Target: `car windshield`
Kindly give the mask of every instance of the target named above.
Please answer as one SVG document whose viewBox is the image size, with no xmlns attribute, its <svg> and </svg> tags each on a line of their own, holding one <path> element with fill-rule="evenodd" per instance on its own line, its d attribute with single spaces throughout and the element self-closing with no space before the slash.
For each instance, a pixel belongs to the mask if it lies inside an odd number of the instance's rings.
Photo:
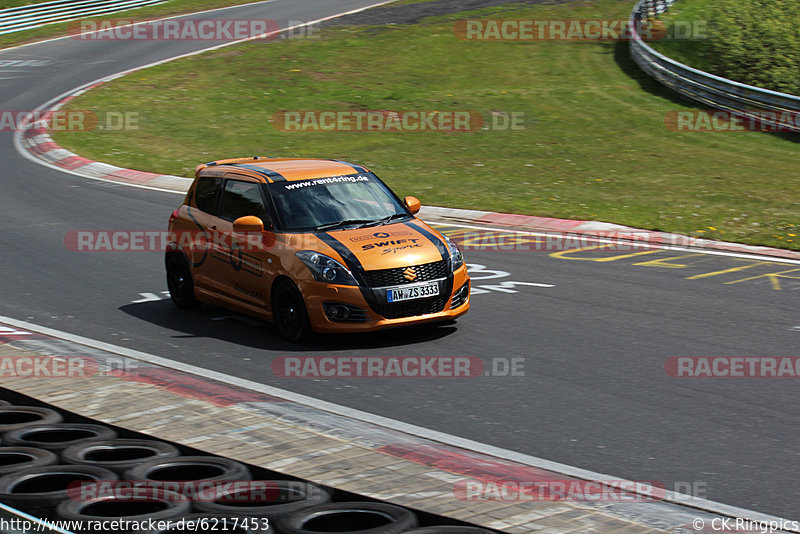
<svg viewBox="0 0 800 534">
<path fill-rule="evenodd" d="M 407 210 L 390 190 L 373 173 L 357 173 L 359 174 L 336 176 L 289 182 L 276 182 L 269 186 L 278 216 L 284 231 L 327 231 L 339 229 L 381 225 L 410 216 Z"/>
</svg>

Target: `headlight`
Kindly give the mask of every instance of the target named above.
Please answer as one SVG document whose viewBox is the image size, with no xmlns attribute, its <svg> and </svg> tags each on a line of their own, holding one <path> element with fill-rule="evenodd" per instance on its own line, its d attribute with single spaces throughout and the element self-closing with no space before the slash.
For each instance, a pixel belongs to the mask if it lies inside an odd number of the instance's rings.
<svg viewBox="0 0 800 534">
<path fill-rule="evenodd" d="M 323 254 L 307 250 L 296 252 L 296 256 L 302 260 L 311 272 L 314 279 L 318 281 L 333 284 L 358 286 L 356 281 L 349 270 L 340 263 L 333 259 Z"/>
<path fill-rule="evenodd" d="M 444 236 L 446 242 L 449 249 L 450 255 L 450 262 L 452 271 L 454 271 L 461 267 L 464 263 L 463 255 L 456 244 L 451 239 L 446 236 Z"/>
</svg>

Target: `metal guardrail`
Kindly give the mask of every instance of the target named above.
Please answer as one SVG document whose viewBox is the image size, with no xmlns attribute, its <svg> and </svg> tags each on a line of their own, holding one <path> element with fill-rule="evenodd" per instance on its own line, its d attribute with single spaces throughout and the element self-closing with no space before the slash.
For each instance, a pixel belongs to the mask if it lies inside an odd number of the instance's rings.
<svg viewBox="0 0 800 534">
<path fill-rule="evenodd" d="M 31 29 L 58 22 L 63 22 L 88 17 L 118 12 L 161 3 L 167 0 L 57 0 L 54 1 L 11 8 L 0 10 L 0 35 Z"/>
<path fill-rule="evenodd" d="M 643 71 L 659 82 L 685 97 L 716 109 L 736 112 L 756 122 L 772 126 L 778 126 L 782 129 L 800 132 L 800 128 L 794 128 L 785 121 L 772 121 L 763 112 L 775 112 L 778 118 L 784 113 L 795 114 L 800 113 L 800 96 L 773 91 L 727 79 L 693 68 L 662 55 L 644 42 L 636 31 L 639 21 L 655 13 L 659 4 L 666 10 L 675 0 L 641 0 L 635 5 L 630 18 L 630 26 L 632 30 L 632 38 L 630 42 L 630 51 L 633 60 Z"/>
</svg>

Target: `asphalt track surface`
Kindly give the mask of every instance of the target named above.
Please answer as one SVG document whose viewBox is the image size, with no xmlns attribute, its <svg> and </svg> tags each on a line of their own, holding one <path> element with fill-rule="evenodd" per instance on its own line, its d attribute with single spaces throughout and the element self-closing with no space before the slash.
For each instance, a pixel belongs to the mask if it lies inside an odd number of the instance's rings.
<svg viewBox="0 0 800 534">
<path fill-rule="evenodd" d="M 798 281 L 776 273 L 800 268 L 795 263 L 757 263 L 742 257 L 696 255 L 677 260 L 646 263 L 691 254 L 679 251 L 664 251 L 606 261 L 569 260 L 541 252 L 468 251 L 467 262 L 486 266 L 472 268 L 475 286 L 495 285 L 472 297 L 472 310 L 454 326 L 401 330 L 357 336 L 318 338 L 300 346 L 283 343 L 269 327 L 233 317 L 223 309 L 207 306 L 196 312 L 179 311 L 161 296 L 166 287 L 161 253 L 79 253 L 66 249 L 63 237 L 72 230 L 162 230 L 181 197 L 177 195 L 84 179 L 37 165 L 15 152 L 10 131 L 0 133 L 1 188 L 0 205 L 0 314 L 272 385 L 339 404 L 508 449 L 626 479 L 662 481 L 669 490 L 694 485 L 697 496 L 791 519 L 800 519 L 797 500 L 800 471 L 796 381 L 791 379 L 681 379 L 668 376 L 663 365 L 672 356 L 799 356 L 800 322 L 797 311 Z M 214 44 L 207 42 L 95 42 L 66 39 L 0 52 L 0 59 L 49 59 L 49 66 L 0 70 L 0 101 L 4 110 L 30 110 L 70 89 L 107 75 Z M 462 379 L 280 379 L 269 368 L 274 358 L 291 355 L 372 356 L 477 356 L 491 366 L 491 358 L 523 358 L 525 376 L 499 376 Z M 324 1 L 280 0 L 198 15 L 203 18 L 310 20 L 368 5 L 369 0 Z M 631 253 L 586 251 L 572 255 L 595 259 Z M 498 285 L 503 281 L 536 282 L 554 287 Z"/>
</svg>

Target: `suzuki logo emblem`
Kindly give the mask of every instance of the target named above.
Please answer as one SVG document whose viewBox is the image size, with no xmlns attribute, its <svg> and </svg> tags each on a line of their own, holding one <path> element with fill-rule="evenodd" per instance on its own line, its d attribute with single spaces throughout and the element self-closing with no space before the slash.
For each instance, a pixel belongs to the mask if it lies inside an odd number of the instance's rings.
<svg viewBox="0 0 800 534">
<path fill-rule="evenodd" d="M 413 267 L 409 267 L 403 271 L 403 275 L 405 279 L 409 281 L 413 281 L 417 278 L 417 274 L 415 269 Z"/>
</svg>

